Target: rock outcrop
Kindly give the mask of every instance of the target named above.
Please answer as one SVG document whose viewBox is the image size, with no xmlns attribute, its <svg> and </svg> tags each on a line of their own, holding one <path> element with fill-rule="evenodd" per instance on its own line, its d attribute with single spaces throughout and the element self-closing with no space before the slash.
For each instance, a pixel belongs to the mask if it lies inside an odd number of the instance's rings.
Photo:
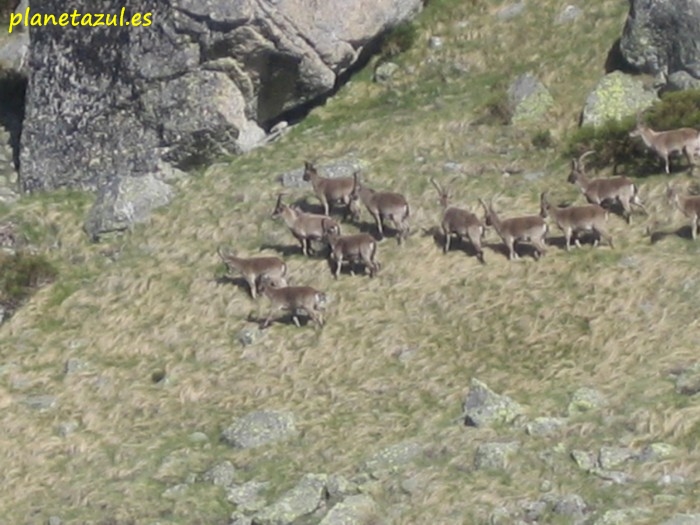
<svg viewBox="0 0 700 525">
<path fill-rule="evenodd" d="M 123 7 L 126 21 L 137 13 L 152 13 L 150 26 L 114 25 L 93 28 L 52 26 L 30 27 L 29 80 L 25 120 L 21 141 L 20 185 L 25 192 L 66 187 L 112 192 L 114 178 L 156 175 L 163 160 L 180 169 L 203 163 L 221 155 L 240 153 L 264 141 L 266 129 L 288 111 L 298 109 L 331 93 L 347 70 L 364 58 L 384 32 L 420 10 L 422 0 L 351 0 L 309 3 L 298 0 L 239 0 L 106 0 L 100 3 L 99 13 L 121 14 Z M 67 12 L 92 13 L 96 8 L 87 0 L 31 0 L 34 13 L 59 15 Z"/>
<path fill-rule="evenodd" d="M 620 44 L 622 54 L 628 63 L 643 72 L 655 75 L 660 75 L 665 78 L 677 72 L 684 72 L 700 80 L 700 16 L 700 3 L 696 0 L 630 0 L 630 9 Z"/>
</svg>

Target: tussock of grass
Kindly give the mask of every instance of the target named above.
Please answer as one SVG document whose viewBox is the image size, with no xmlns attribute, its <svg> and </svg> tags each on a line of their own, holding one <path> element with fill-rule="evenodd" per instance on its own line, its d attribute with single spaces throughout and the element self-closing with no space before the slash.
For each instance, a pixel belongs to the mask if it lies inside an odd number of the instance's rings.
<svg viewBox="0 0 700 525">
<path fill-rule="evenodd" d="M 635 474 L 654 480 L 665 470 L 692 478 L 699 454 L 694 441 L 700 416 L 694 404 L 677 395 L 664 371 L 695 359 L 697 343 L 692 329 L 699 305 L 694 280 L 698 247 L 673 232 L 686 223 L 663 202 L 664 175 L 647 176 L 639 186 L 651 216 L 635 215 L 631 226 L 613 214 L 608 221 L 617 249 L 587 247 L 567 253 L 554 245 L 540 262 L 506 260 L 494 231 L 488 232 L 485 266 L 456 248 L 446 255 L 426 231 L 437 224 L 441 213 L 429 177 L 451 183 L 455 203 L 482 214 L 476 198 L 494 198 L 503 217 L 537 213 L 539 192 L 551 189 L 553 200 L 582 203 L 578 189 L 566 183 L 567 168 L 556 148 L 540 150 L 532 144 L 533 130 L 471 125 L 497 86 L 503 87 L 518 73 L 534 70 L 552 91 L 557 105 L 538 130 L 559 144 L 572 133 L 587 91 L 597 82 L 608 48 L 621 31 L 626 5 L 609 1 L 584 6 L 585 15 L 574 25 L 553 25 L 561 4 L 546 0 L 511 21 L 495 21 L 492 14 L 504 4 L 434 0 L 417 22 L 416 44 L 394 58 L 402 68 L 390 88 L 373 84 L 365 71 L 274 146 L 218 165 L 181 183 L 181 196 L 147 225 L 107 245 L 90 245 L 80 228 L 89 199 L 80 195 L 31 197 L 12 210 L 32 227 L 30 242 L 49 249 L 46 258 L 60 269 L 57 283 L 41 290 L 0 331 L 0 363 L 16 366 L 0 374 L 0 452 L 5 490 L 0 509 L 8 522 L 20 523 L 59 514 L 65 521 L 98 521 L 111 514 L 118 521 L 217 522 L 231 512 L 218 489 L 194 483 L 178 503 L 160 498 L 163 490 L 228 458 L 249 479 L 272 482 L 271 494 L 280 494 L 308 472 L 353 474 L 365 458 L 394 443 L 413 438 L 429 445 L 432 453 L 371 490 L 383 510 L 394 509 L 392 523 L 482 522 L 495 505 L 540 497 L 539 484 L 548 478 L 560 493 L 577 492 L 595 508 L 631 506 L 660 494 L 675 494 L 674 510 L 691 509 L 695 503 L 690 491 L 639 483 L 616 489 L 578 470 L 566 453 L 571 447 L 594 450 L 605 444 L 667 441 L 681 448 L 681 456 L 629 468 Z M 286 256 L 293 284 L 311 284 L 332 296 L 324 330 L 274 323 L 252 347 L 240 347 L 235 335 L 267 312 L 266 300 L 251 301 L 245 289 L 215 281 L 221 269 L 215 247 L 229 245 L 245 255 L 276 254 L 275 246 L 296 245 L 284 225 L 271 219 L 280 173 L 303 165 L 306 158 L 329 159 L 354 154 L 369 164 L 363 175 L 372 186 L 405 192 L 411 205 L 413 234 L 401 249 L 392 238 L 378 244 L 382 271 L 377 279 L 344 275 L 335 282 L 324 259 Z M 609 402 L 602 412 L 573 422 L 562 436 L 540 440 L 507 429 L 470 431 L 455 423 L 471 376 L 528 405 L 532 415 L 564 415 L 572 391 L 590 385 L 604 392 Z M 235 418 L 257 409 L 291 410 L 297 416 L 300 437 L 259 450 L 237 451 L 219 443 L 219 433 Z M 472 471 L 475 446 L 507 435 L 525 443 L 506 475 Z M 28 393 L 57 395 L 57 407 L 45 413 L 31 410 L 17 400 Z M 425 481 L 421 490 L 408 499 L 398 483 L 413 473 Z M 652 244 L 644 229 L 657 221 L 668 234 Z M 520 174 L 503 176 L 504 167 L 545 174 L 532 182 Z M 63 373 L 68 358 L 78 358 L 87 365 L 69 376 Z M 65 438 L 57 435 L 56 426 L 74 420 L 79 427 Z M 550 465 L 537 458 L 560 443 L 564 446 Z M 199 446 L 188 439 L 194 431 L 207 433 L 211 442 Z M 429 35 L 444 37 L 442 50 L 427 49 Z M 671 507 L 649 503 L 658 519 Z M 447 160 L 462 166 L 456 173 L 445 169 Z M 162 369 L 166 378 L 155 384 L 151 375 Z M 295 189 L 289 200 L 311 193 Z"/>
</svg>

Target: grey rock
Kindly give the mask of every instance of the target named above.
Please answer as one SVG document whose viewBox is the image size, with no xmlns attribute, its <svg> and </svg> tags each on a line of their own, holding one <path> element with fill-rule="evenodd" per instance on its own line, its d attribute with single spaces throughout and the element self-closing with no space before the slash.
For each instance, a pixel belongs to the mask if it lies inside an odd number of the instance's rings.
<svg viewBox="0 0 700 525">
<path fill-rule="evenodd" d="M 333 474 L 328 476 L 327 485 L 327 490 L 329 498 L 334 499 L 341 499 L 347 496 L 356 494 L 359 492 L 359 488 L 357 484 L 341 475 Z"/>
<path fill-rule="evenodd" d="M 62 525 L 62 521 L 60 517 L 56 516 L 50 516 L 47 522 L 48 525 Z"/>
<path fill-rule="evenodd" d="M 635 520 L 643 519 L 648 516 L 650 510 L 643 508 L 628 508 L 624 509 L 608 510 L 594 522 L 593 525 L 627 525 Z"/>
<path fill-rule="evenodd" d="M 385 471 L 387 470 L 392 471 L 396 470 L 410 462 L 420 455 L 423 450 L 423 446 L 419 443 L 412 441 L 408 441 L 385 448 L 365 461 L 363 467 L 366 471 L 371 472 Z"/>
<path fill-rule="evenodd" d="M 236 339 L 241 346 L 245 347 L 253 345 L 257 342 L 265 335 L 265 331 L 260 329 L 257 325 L 254 327 L 245 327 L 237 332 Z"/>
<path fill-rule="evenodd" d="M 507 468 L 508 461 L 519 450 L 521 446 L 519 442 L 496 442 L 492 443 L 483 443 L 478 446 L 474 458 L 474 466 L 478 469 L 503 470 Z"/>
<path fill-rule="evenodd" d="M 228 501 L 236 505 L 239 510 L 245 512 L 256 512 L 265 507 L 266 503 L 263 494 L 268 489 L 269 483 L 265 482 L 250 481 L 239 486 L 234 486 L 228 488 L 226 497 Z"/>
<path fill-rule="evenodd" d="M 665 89 L 671 91 L 675 91 L 696 89 L 700 89 L 700 79 L 694 77 L 685 71 L 678 71 L 668 75 L 667 82 Z"/>
<path fill-rule="evenodd" d="M 234 421 L 222 434 L 222 439 L 228 444 L 237 448 L 252 448 L 289 438 L 297 434 L 294 415 L 290 412 L 268 411 L 257 411 L 249 414 Z"/>
<path fill-rule="evenodd" d="M 580 8 L 574 5 L 569 4 L 559 13 L 555 19 L 555 23 L 562 24 L 575 21 L 582 16 L 583 12 Z"/>
<path fill-rule="evenodd" d="M 372 518 L 376 516 L 377 508 L 373 499 L 367 495 L 361 494 L 348 497 L 333 507 L 320 522 L 319 525 L 364 525 L 372 522 Z"/>
<path fill-rule="evenodd" d="M 311 474 L 306 474 L 296 486 L 284 494 L 278 501 L 256 513 L 253 520 L 256 525 L 290 525 L 296 520 L 317 510 L 324 501 L 327 479 L 327 475 Z"/>
<path fill-rule="evenodd" d="M 520 0 L 519 2 L 505 6 L 498 11 L 496 16 L 501 20 L 505 21 L 510 20 L 520 15 L 525 11 L 526 5 L 525 0 Z"/>
<path fill-rule="evenodd" d="M 24 398 L 23 403 L 30 408 L 42 411 L 51 409 L 56 407 L 58 401 L 56 396 L 50 395 L 37 395 L 35 396 L 28 396 Z"/>
<path fill-rule="evenodd" d="M 593 453 L 581 450 L 573 450 L 571 453 L 572 458 L 581 469 L 588 471 L 596 467 L 597 467 L 597 461 Z"/>
<path fill-rule="evenodd" d="M 695 0 L 630 0 L 630 9 L 620 42 L 620 49 L 626 61 L 643 72 L 654 75 L 661 74 L 667 76 L 678 71 L 684 71 L 696 78 L 700 78 L 700 48 L 696 45 L 700 38 L 700 4 Z"/>
<path fill-rule="evenodd" d="M 170 500 L 178 500 L 184 497 L 188 490 L 189 485 L 185 483 L 180 484 L 167 488 L 162 494 L 162 498 Z"/>
<path fill-rule="evenodd" d="M 204 481 L 212 483 L 218 486 L 227 487 L 233 485 L 236 479 L 236 470 L 233 464 L 227 460 L 216 465 L 204 473 L 203 478 Z"/>
<path fill-rule="evenodd" d="M 657 483 L 662 486 L 674 485 L 679 484 L 684 484 L 686 481 L 685 477 L 681 475 L 672 473 L 670 474 L 665 474 L 660 477 Z"/>
<path fill-rule="evenodd" d="M 620 471 L 616 471 L 597 468 L 592 468 L 590 472 L 602 479 L 611 482 L 615 484 L 626 484 L 632 482 L 633 480 L 632 476 L 627 473 Z"/>
<path fill-rule="evenodd" d="M 677 376 L 675 382 L 675 389 L 677 393 L 682 395 L 693 396 L 699 392 L 700 392 L 700 366 L 695 365 L 680 372 Z"/>
<path fill-rule="evenodd" d="M 106 184 L 99 189 L 97 198 L 95 203 L 89 212 L 84 225 L 85 230 L 93 241 L 99 241 L 104 234 L 115 232 L 119 232 L 129 229 L 133 224 L 146 222 L 150 217 L 152 211 L 169 203 L 174 193 L 171 186 L 149 174 L 141 177 L 126 176 L 113 178 L 110 183 Z"/>
<path fill-rule="evenodd" d="M 335 160 L 331 162 L 322 164 L 314 164 L 320 175 L 327 178 L 352 177 L 355 172 L 364 169 L 365 163 L 358 159 L 350 157 Z M 304 168 L 302 167 L 283 173 L 278 177 L 283 187 L 288 188 L 310 188 L 311 184 L 303 180 L 303 176 Z"/>
<path fill-rule="evenodd" d="M 638 458 L 641 461 L 656 461 L 674 456 L 678 453 L 678 447 L 666 443 L 658 442 L 656 443 L 652 443 L 646 446 L 639 455 Z"/>
<path fill-rule="evenodd" d="M 231 514 L 230 519 L 229 525 L 253 525 L 252 517 L 247 516 L 239 512 L 235 512 Z"/>
<path fill-rule="evenodd" d="M 554 497 L 552 508 L 553 513 L 570 518 L 573 522 L 578 523 L 582 522 L 585 519 L 588 512 L 588 506 L 585 502 L 582 497 L 576 494 L 569 494 L 567 495 Z"/>
<path fill-rule="evenodd" d="M 668 520 L 663 522 L 661 525 L 700 525 L 700 514 L 676 514 Z"/>
<path fill-rule="evenodd" d="M 489 525 L 512 525 L 515 523 L 513 513 L 505 507 L 501 506 L 495 508 L 491 513 L 488 520 Z"/>
<path fill-rule="evenodd" d="M 548 89 L 531 72 L 520 76 L 508 87 L 508 100 L 512 115 L 511 120 L 513 123 L 534 121 L 542 117 L 553 104 L 554 100 Z"/>
<path fill-rule="evenodd" d="M 189 440 L 193 443 L 207 443 L 209 442 L 209 438 L 206 433 L 200 432 L 194 432 L 189 435 Z"/>
<path fill-rule="evenodd" d="M 538 500 L 536 501 L 528 501 L 522 504 L 521 506 L 524 520 L 528 523 L 536 522 L 541 519 L 548 509 L 548 504 L 544 501 Z"/>
<path fill-rule="evenodd" d="M 460 163 L 452 161 L 446 161 L 443 165 L 443 171 L 449 173 L 464 173 L 464 165 Z"/>
<path fill-rule="evenodd" d="M 74 420 L 64 422 L 60 423 L 57 428 L 57 432 L 61 437 L 65 437 L 71 434 L 76 431 L 79 427 L 79 423 Z"/>
<path fill-rule="evenodd" d="M 401 68 L 395 63 L 386 61 L 388 62 L 383 62 L 377 66 L 374 72 L 374 81 L 380 84 L 388 83 L 392 78 Z"/>
<path fill-rule="evenodd" d="M 64 371 L 65 375 L 71 375 L 76 373 L 86 368 L 86 363 L 78 358 L 69 358 L 66 362 L 64 366 Z"/>
<path fill-rule="evenodd" d="M 647 90 L 638 78 L 623 73 L 619 71 L 614 71 L 604 76 L 586 99 L 582 117 L 582 124 L 587 125 L 600 126 L 609 120 L 619 120 L 625 117 L 634 115 L 639 111 L 646 109 L 659 99 L 656 92 Z"/>
<path fill-rule="evenodd" d="M 544 177 L 545 173 L 541 171 L 536 171 L 538 172 L 528 172 L 523 175 L 523 179 L 530 182 L 536 181 Z"/>
<path fill-rule="evenodd" d="M 24 27 L 20 26 L 13 29 L 11 34 L 4 35 L 2 40 L 0 40 L 0 71 L 3 72 L 11 71 L 26 76 L 28 72 L 27 69 L 27 56 L 29 48 L 29 32 L 23 31 Z"/>
<path fill-rule="evenodd" d="M 567 412 L 569 416 L 573 416 L 595 410 L 605 405 L 606 401 L 604 395 L 595 389 L 584 387 L 575 391 L 567 408 Z"/>
<path fill-rule="evenodd" d="M 550 417 L 538 417 L 526 424 L 526 429 L 527 433 L 533 436 L 546 436 L 558 433 L 566 424 L 566 418 Z"/>
<path fill-rule="evenodd" d="M 488 426 L 501 423 L 511 424 L 516 418 L 524 413 L 524 408 L 519 404 L 508 397 L 497 394 L 487 387 L 489 386 L 474 378 L 470 382 L 470 388 L 463 405 L 463 413 L 465 420 L 465 424 L 477 427 Z"/>
<path fill-rule="evenodd" d="M 439 50 L 440 48 L 441 50 L 444 45 L 444 39 L 441 37 L 437 36 L 433 36 L 429 38 L 428 44 L 431 49 Z"/>
<path fill-rule="evenodd" d="M 599 465 L 604 469 L 610 469 L 619 465 L 631 459 L 636 457 L 636 452 L 630 448 L 624 447 L 603 446 L 599 452 Z"/>
</svg>

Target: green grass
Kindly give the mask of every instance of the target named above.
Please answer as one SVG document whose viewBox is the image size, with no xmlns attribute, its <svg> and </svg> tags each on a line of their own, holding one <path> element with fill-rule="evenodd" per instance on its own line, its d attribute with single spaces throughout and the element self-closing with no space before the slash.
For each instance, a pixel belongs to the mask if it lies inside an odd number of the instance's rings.
<svg viewBox="0 0 700 525">
<path fill-rule="evenodd" d="M 669 233 L 687 222 L 662 202 L 666 177 L 658 172 L 638 180 L 651 216 L 635 215 L 631 227 L 615 215 L 608 220 L 617 248 L 586 246 L 568 253 L 552 245 L 544 259 L 509 262 L 498 250 L 500 239 L 488 232 L 484 266 L 457 249 L 446 255 L 425 231 L 438 223 L 440 213 L 429 177 L 451 186 L 455 204 L 478 211 L 477 198 L 496 198 L 496 207 L 505 217 L 538 212 L 539 193 L 547 188 L 555 202 L 583 203 L 579 190 L 565 182 L 569 170 L 563 149 L 575 132 L 578 112 L 601 73 L 608 48 L 621 32 L 627 6 L 610 0 L 583 7 L 585 14 L 575 25 L 552 25 L 561 4 L 546 0 L 509 22 L 496 21 L 494 13 L 502 3 L 434 0 L 416 22 L 415 44 L 393 59 L 401 68 L 389 87 L 371 82 L 375 61 L 277 143 L 187 178 L 173 204 L 155 214 L 152 223 L 100 245 L 89 244 L 81 225 L 92 199 L 76 192 L 27 197 L 0 216 L 22 223 L 22 234 L 59 270 L 55 284 L 42 289 L 0 330 L 0 364 L 14 363 L 17 368 L 0 376 L 0 399 L 5 490 L 0 510 L 8 523 L 41 522 L 56 514 L 67 523 L 101 522 L 110 514 L 119 523 L 225 523 L 232 509 L 220 489 L 195 481 L 177 502 L 161 498 L 164 490 L 229 458 L 245 480 L 270 481 L 270 497 L 290 489 L 305 473 L 356 475 L 362 462 L 384 448 L 412 438 L 427 445 L 431 452 L 367 489 L 393 524 L 484 523 L 495 507 L 526 499 L 539 499 L 542 480 L 552 481 L 558 494 L 578 493 L 598 511 L 644 503 L 658 524 L 670 511 L 695 509 L 693 490 L 645 483 L 609 487 L 579 469 L 567 455 L 572 448 L 596 451 L 603 445 L 663 441 L 681 447 L 683 454 L 658 463 L 628 466 L 643 481 L 677 470 L 691 479 L 699 458 L 695 440 L 700 414 L 692 400 L 678 396 L 664 371 L 695 359 L 696 286 L 697 245 L 672 233 L 651 245 L 644 229 L 655 221 Z M 224 271 L 215 250 L 220 244 L 256 256 L 262 245 L 295 245 L 284 225 L 269 218 L 279 187 L 277 176 L 315 158 L 320 164 L 352 153 L 368 165 L 363 175 L 373 186 L 405 192 L 411 205 L 413 234 L 401 249 L 392 238 L 378 244 L 382 271 L 377 279 L 344 275 L 335 282 L 325 261 L 294 254 L 285 257 L 295 284 L 312 284 L 332 296 L 324 330 L 273 324 L 253 346 L 242 348 L 235 335 L 268 310 L 266 301 L 252 302 L 244 289 L 214 282 Z M 528 406 L 530 416 L 565 414 L 570 395 L 582 385 L 600 389 L 609 401 L 604 410 L 572 420 L 559 437 L 530 439 L 521 429 L 469 430 L 455 422 L 472 376 Z M 552 92 L 556 103 L 546 120 L 531 128 L 474 124 L 486 103 L 519 73 L 534 70 Z M 221 432 L 236 418 L 257 409 L 292 410 L 302 434 L 290 441 L 249 451 L 232 450 L 218 441 Z M 522 441 L 523 447 L 505 474 L 472 471 L 476 445 L 497 439 Z M 57 395 L 58 407 L 46 413 L 33 412 L 17 401 L 26 383 L 31 392 Z M 418 494 L 406 496 L 399 483 L 414 474 L 424 481 Z M 63 375 L 64 363 L 73 356 L 89 364 L 73 375 Z M 77 419 L 79 428 L 66 438 L 56 435 L 57 424 Z M 503 176 L 504 168 L 545 173 L 531 182 L 519 174 Z M 210 440 L 205 446 L 188 441 L 192 432 L 204 432 Z M 446 41 L 440 51 L 427 48 L 432 34 Z M 657 494 L 676 496 L 674 504 L 653 502 Z M 561 445 L 550 466 L 539 457 Z M 169 471 L 162 463 L 170 456 L 183 459 Z M 288 200 L 310 195 L 307 190 L 289 190 Z M 447 161 L 461 165 L 459 174 L 443 169 Z M 164 370 L 165 380 L 154 384 L 152 374 Z M 537 146 L 547 136 L 555 147 Z M 673 178 L 687 185 L 685 174 Z"/>
</svg>

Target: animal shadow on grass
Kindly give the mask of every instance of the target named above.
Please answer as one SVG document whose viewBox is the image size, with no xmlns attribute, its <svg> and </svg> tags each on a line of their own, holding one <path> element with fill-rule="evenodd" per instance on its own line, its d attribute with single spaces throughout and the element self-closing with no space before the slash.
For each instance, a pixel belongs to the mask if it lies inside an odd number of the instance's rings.
<svg viewBox="0 0 700 525">
<path fill-rule="evenodd" d="M 514 246 L 515 252 L 520 258 L 529 257 L 535 260 L 539 259 L 538 253 L 534 245 L 527 243 L 520 243 L 516 242 Z M 507 259 L 509 258 L 509 252 L 507 246 L 503 242 L 499 243 L 484 243 L 483 247 L 500 254 Z"/>
<path fill-rule="evenodd" d="M 303 256 L 301 246 L 295 242 L 292 244 L 287 245 L 275 244 L 265 244 L 261 245 L 260 250 L 271 250 L 276 252 L 286 258 L 295 255 Z M 327 257 L 328 253 L 328 248 L 326 244 L 319 241 L 311 241 L 310 246 L 311 246 L 311 250 L 309 254 L 309 258 L 314 259 L 322 259 Z"/>
<path fill-rule="evenodd" d="M 399 231 L 392 225 L 387 225 L 387 222 L 383 223 L 383 230 L 384 234 L 383 239 L 380 235 L 375 222 L 359 221 L 354 223 L 360 232 L 369 234 L 378 242 L 390 238 L 398 241 Z M 410 228 L 406 238 L 413 236 L 413 231 Z"/>
<path fill-rule="evenodd" d="M 654 244 L 669 236 L 676 236 L 688 240 L 692 240 L 692 229 L 690 225 L 686 225 L 681 227 L 677 229 L 665 230 L 651 230 L 648 232 L 650 239 L 651 244 Z"/>
<path fill-rule="evenodd" d="M 294 315 L 294 312 L 280 312 L 279 315 L 273 315 L 273 316 L 268 327 L 264 327 L 267 311 L 265 311 L 265 315 L 261 316 L 258 316 L 251 312 L 247 317 L 247 321 L 258 325 L 261 330 L 269 328 L 278 323 L 281 324 L 296 326 L 293 319 Z M 300 326 L 304 327 L 312 322 L 310 317 L 306 313 L 299 309 L 296 313 Z"/>
<path fill-rule="evenodd" d="M 601 242 L 601 239 L 596 234 L 589 232 L 584 232 L 572 236 L 571 241 L 571 249 L 577 248 L 575 242 L 577 238 L 581 245 L 593 245 L 596 241 Z M 548 237 L 546 242 L 547 246 L 552 246 L 562 250 L 566 250 L 566 237 L 562 235 L 560 236 L 552 236 Z"/>
<path fill-rule="evenodd" d="M 477 257 L 477 253 L 470 241 L 460 237 L 453 236 L 450 242 L 449 252 L 457 251 L 461 251 L 470 257 Z M 425 227 L 422 231 L 423 236 L 431 236 L 436 247 L 443 251 L 445 240 L 442 230 L 438 226 L 434 226 L 425 230 Z M 485 261 L 481 261 L 480 262 L 485 263 Z"/>
<path fill-rule="evenodd" d="M 351 259 L 345 259 L 340 270 L 340 275 L 347 275 L 352 276 L 354 271 L 354 277 L 369 276 L 369 270 L 361 260 Z M 327 261 L 329 273 L 333 276 L 335 275 L 336 266 L 336 262 L 331 260 L 329 256 Z"/>
<path fill-rule="evenodd" d="M 306 198 L 300 198 L 295 201 L 291 206 L 295 207 L 305 213 L 323 215 L 324 211 L 323 205 L 317 202 L 309 203 Z"/>
</svg>

